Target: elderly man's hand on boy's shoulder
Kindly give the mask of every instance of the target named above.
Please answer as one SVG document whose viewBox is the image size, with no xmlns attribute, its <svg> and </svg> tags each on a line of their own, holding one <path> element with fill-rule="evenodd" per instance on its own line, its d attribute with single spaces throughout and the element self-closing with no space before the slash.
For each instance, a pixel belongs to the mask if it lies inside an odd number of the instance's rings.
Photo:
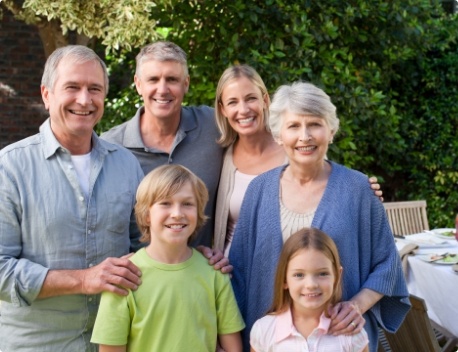
<svg viewBox="0 0 458 352">
<path fill-rule="evenodd" d="M 131 255 L 128 255 L 121 258 L 108 258 L 99 264 L 89 269 L 83 270 L 82 291 L 87 294 L 96 294 L 106 290 L 120 295 L 127 295 L 128 293 L 127 289 L 136 290 L 141 283 L 141 271 L 127 258 Z"/>
<path fill-rule="evenodd" d="M 209 264 L 213 266 L 216 270 L 220 270 L 223 273 L 231 273 L 233 270 L 233 266 L 229 262 L 228 258 L 226 258 L 221 250 L 216 249 L 212 249 L 208 247 L 200 245 L 196 249 L 200 252 L 209 260 Z"/>
</svg>

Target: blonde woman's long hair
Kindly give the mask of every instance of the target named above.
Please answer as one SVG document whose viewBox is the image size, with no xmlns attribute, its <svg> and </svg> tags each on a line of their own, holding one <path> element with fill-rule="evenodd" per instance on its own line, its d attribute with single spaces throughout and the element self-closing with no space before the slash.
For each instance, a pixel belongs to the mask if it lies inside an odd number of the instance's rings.
<svg viewBox="0 0 458 352">
<path fill-rule="evenodd" d="M 221 134 L 221 136 L 218 141 L 223 147 L 227 147 L 234 143 L 238 136 L 236 130 L 235 132 L 228 122 L 227 118 L 223 115 L 221 110 L 222 106 L 222 100 L 221 100 L 224 89 L 228 83 L 237 78 L 245 77 L 251 81 L 259 90 L 260 94 L 260 99 L 263 103 L 263 108 L 262 121 L 267 131 L 270 131 L 268 123 L 268 111 L 270 103 L 270 98 L 266 87 L 262 79 L 255 69 L 247 65 L 235 65 L 226 69 L 221 76 L 217 86 L 214 106 L 217 125 Z M 265 100 L 268 103 L 264 103 Z"/>
</svg>

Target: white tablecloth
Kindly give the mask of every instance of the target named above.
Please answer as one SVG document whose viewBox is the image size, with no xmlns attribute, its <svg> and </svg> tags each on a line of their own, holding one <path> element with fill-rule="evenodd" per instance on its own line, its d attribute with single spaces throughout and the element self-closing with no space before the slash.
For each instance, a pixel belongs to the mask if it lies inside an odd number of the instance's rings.
<svg viewBox="0 0 458 352">
<path fill-rule="evenodd" d="M 451 265 L 432 264 L 419 259 L 419 255 L 430 253 L 441 254 L 446 252 L 458 254 L 458 242 L 454 240 L 447 241 L 449 247 L 439 248 L 423 248 L 420 246 L 416 256 L 408 256 L 408 264 L 407 281 L 409 292 L 425 300 L 428 310 L 428 315 L 432 320 L 458 337 L 458 274 L 453 271 Z"/>
</svg>

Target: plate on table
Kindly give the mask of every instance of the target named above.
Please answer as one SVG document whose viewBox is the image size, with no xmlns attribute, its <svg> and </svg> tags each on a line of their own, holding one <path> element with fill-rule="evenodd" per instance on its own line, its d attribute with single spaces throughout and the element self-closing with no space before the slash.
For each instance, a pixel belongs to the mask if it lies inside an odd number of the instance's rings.
<svg viewBox="0 0 458 352">
<path fill-rule="evenodd" d="M 418 255 L 418 258 L 424 261 L 435 264 L 448 265 L 453 265 L 458 263 L 458 254 L 456 253 L 449 253 L 446 257 L 442 258 L 441 257 L 443 256 L 440 254 L 434 254 Z M 437 259 L 437 258 L 441 258 L 441 259 Z"/>
<path fill-rule="evenodd" d="M 410 242 L 417 244 L 420 248 L 432 248 L 445 247 L 449 246 L 449 243 L 444 239 L 439 238 L 435 235 L 434 235 L 427 233 L 418 233 L 420 234 L 407 235 L 404 240 Z"/>
<path fill-rule="evenodd" d="M 453 265 L 452 270 L 454 270 L 457 274 L 458 272 L 458 264 L 454 264 L 456 265 Z"/>
<path fill-rule="evenodd" d="M 434 229 L 429 232 L 433 233 L 436 236 L 443 239 L 447 239 L 450 240 L 455 239 L 455 231 L 457 231 L 453 228 L 442 228 L 438 229 Z"/>
</svg>

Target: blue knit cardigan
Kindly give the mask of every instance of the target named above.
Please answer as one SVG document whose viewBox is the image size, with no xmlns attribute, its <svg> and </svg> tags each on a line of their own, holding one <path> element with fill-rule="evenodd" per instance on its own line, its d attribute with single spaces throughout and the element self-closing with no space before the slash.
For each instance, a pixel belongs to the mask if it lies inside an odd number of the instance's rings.
<svg viewBox="0 0 458 352">
<path fill-rule="evenodd" d="M 408 293 L 399 257 L 383 206 L 368 185 L 368 180 L 366 175 L 330 161 L 332 169 L 325 191 L 314 216 L 312 227 L 319 228 L 333 238 L 339 251 L 343 268 L 343 300 L 349 300 L 363 288 L 368 288 L 383 294 L 383 298 L 364 315 L 366 322 L 365 328 L 369 336 L 371 352 L 377 350 L 377 324 L 391 332 L 397 330 L 409 309 Z M 272 303 L 273 293 L 273 283 L 280 252 L 283 246 L 280 217 L 279 188 L 281 175 L 286 166 L 281 166 L 257 177 L 250 184 L 244 198 L 229 257 L 231 263 L 234 267 L 232 283 L 236 297 L 247 327 L 244 331 L 244 350 L 249 351 L 249 333 L 254 322 L 265 314 Z"/>
</svg>

